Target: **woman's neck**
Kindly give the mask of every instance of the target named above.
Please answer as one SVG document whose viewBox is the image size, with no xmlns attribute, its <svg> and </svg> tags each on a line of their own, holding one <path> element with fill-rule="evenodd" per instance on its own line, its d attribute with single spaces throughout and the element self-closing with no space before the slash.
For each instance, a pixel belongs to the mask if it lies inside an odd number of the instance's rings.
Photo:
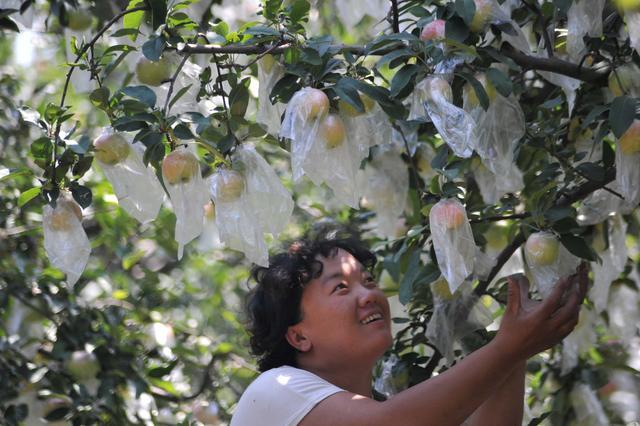
<svg viewBox="0 0 640 426">
<path fill-rule="evenodd" d="M 372 374 L 373 364 L 360 362 L 356 365 L 346 363 L 326 365 L 326 363 L 320 364 L 316 363 L 311 360 L 302 358 L 298 360 L 298 367 L 311 372 L 331 383 L 350 392 L 371 398 L 372 396 Z"/>
</svg>

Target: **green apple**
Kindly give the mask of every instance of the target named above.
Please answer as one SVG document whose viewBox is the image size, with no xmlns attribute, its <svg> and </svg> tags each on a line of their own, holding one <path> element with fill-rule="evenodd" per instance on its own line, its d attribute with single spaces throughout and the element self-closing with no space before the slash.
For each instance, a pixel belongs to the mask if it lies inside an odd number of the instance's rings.
<svg viewBox="0 0 640 426">
<path fill-rule="evenodd" d="M 130 152 L 130 146 L 124 137 L 115 133 L 103 134 L 94 140 L 93 144 L 95 151 L 95 158 L 103 164 L 114 165 L 122 161 L 127 158 Z"/>
<path fill-rule="evenodd" d="M 80 351 L 74 351 L 65 365 L 67 372 L 77 381 L 82 381 L 94 378 L 100 370 L 100 366 L 96 357 L 93 353 L 82 350 Z"/>
<path fill-rule="evenodd" d="M 226 202 L 230 202 L 239 199 L 245 189 L 245 180 L 243 175 L 239 172 L 235 170 L 224 170 L 219 173 L 217 183 L 217 201 Z"/>
<path fill-rule="evenodd" d="M 162 171 L 163 179 L 170 184 L 185 183 L 190 181 L 196 174 L 198 170 L 198 159 L 194 154 L 186 150 L 176 150 L 167 155 L 163 160 L 162 165 Z"/>
<path fill-rule="evenodd" d="M 171 68 L 167 60 L 163 56 L 157 61 L 151 61 L 143 56 L 141 56 L 136 65 L 136 76 L 141 83 L 151 86 L 160 86 L 165 81 L 171 78 Z"/>
<path fill-rule="evenodd" d="M 493 0 L 474 0 L 475 5 L 476 9 L 471 23 L 469 27 L 472 32 L 481 32 L 488 23 L 493 6 Z"/>
<path fill-rule="evenodd" d="M 328 114 L 320 125 L 319 132 L 325 143 L 326 149 L 333 149 L 339 147 L 344 142 L 346 133 L 344 122 L 337 114 Z"/>
<path fill-rule="evenodd" d="M 557 260 L 559 252 L 559 242 L 553 234 L 548 232 L 538 232 L 530 235 L 525 244 L 525 253 L 529 262 L 534 265 L 539 266 L 547 266 L 552 264 Z"/>
<path fill-rule="evenodd" d="M 329 110 L 329 100 L 325 93 L 318 89 L 313 88 L 309 88 L 306 92 L 304 102 L 305 108 L 307 108 L 307 120 L 311 120 L 316 118 L 325 116 Z"/>
<path fill-rule="evenodd" d="M 77 31 L 83 31 L 88 29 L 92 26 L 93 20 L 92 15 L 88 9 L 80 8 L 78 9 L 72 9 L 67 11 L 68 21 L 67 27 L 72 30 Z"/>
</svg>

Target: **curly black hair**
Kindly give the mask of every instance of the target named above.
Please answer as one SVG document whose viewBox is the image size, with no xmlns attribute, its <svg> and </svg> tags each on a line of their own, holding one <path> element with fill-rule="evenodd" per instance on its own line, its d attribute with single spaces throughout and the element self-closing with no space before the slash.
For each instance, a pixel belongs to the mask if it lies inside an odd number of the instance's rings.
<svg viewBox="0 0 640 426">
<path fill-rule="evenodd" d="M 251 352 L 258 358 L 258 367 L 261 372 L 284 365 L 296 366 L 296 349 L 289 344 L 285 337 L 288 327 L 302 321 L 301 300 L 304 287 L 313 279 L 319 277 L 322 272 L 322 264 L 318 257 L 333 257 L 338 249 L 343 249 L 355 257 L 365 268 L 372 270 L 376 262 L 376 257 L 360 240 L 353 236 L 332 239 L 324 236 L 313 238 L 305 237 L 290 244 L 285 252 L 270 257 L 269 267 L 256 266 L 252 269 L 250 280 L 256 281 L 256 286 L 249 293 L 246 300 L 247 322 L 247 330 L 250 335 Z"/>
</svg>

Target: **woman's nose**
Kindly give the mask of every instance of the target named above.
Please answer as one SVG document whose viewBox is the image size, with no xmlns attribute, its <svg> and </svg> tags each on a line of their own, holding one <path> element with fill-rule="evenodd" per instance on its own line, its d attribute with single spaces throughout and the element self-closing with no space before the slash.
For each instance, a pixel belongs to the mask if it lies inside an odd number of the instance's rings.
<svg viewBox="0 0 640 426">
<path fill-rule="evenodd" d="M 374 303 L 376 301 L 378 292 L 379 291 L 377 287 L 373 286 L 359 285 L 359 292 L 358 296 L 359 300 L 359 304 L 363 307 L 370 303 Z"/>
</svg>

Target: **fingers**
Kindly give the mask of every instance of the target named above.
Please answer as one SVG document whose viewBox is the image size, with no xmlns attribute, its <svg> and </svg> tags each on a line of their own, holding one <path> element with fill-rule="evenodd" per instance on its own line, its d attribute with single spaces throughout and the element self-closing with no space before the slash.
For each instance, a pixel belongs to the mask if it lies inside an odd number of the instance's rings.
<svg viewBox="0 0 640 426">
<path fill-rule="evenodd" d="M 520 310 L 521 306 L 521 287 L 519 283 L 519 277 L 514 275 L 507 277 L 508 285 L 508 295 L 506 311 L 516 316 Z"/>
<path fill-rule="evenodd" d="M 587 262 L 582 262 L 578 268 L 577 276 L 580 295 L 580 301 L 582 302 L 587 294 L 589 282 L 588 274 L 589 270 Z"/>
<path fill-rule="evenodd" d="M 544 317 L 548 317 L 558 310 L 559 307 L 563 304 L 562 302 L 563 296 L 567 290 L 574 281 L 570 277 L 566 277 L 559 280 L 550 294 L 540 307 L 540 312 Z"/>
</svg>

